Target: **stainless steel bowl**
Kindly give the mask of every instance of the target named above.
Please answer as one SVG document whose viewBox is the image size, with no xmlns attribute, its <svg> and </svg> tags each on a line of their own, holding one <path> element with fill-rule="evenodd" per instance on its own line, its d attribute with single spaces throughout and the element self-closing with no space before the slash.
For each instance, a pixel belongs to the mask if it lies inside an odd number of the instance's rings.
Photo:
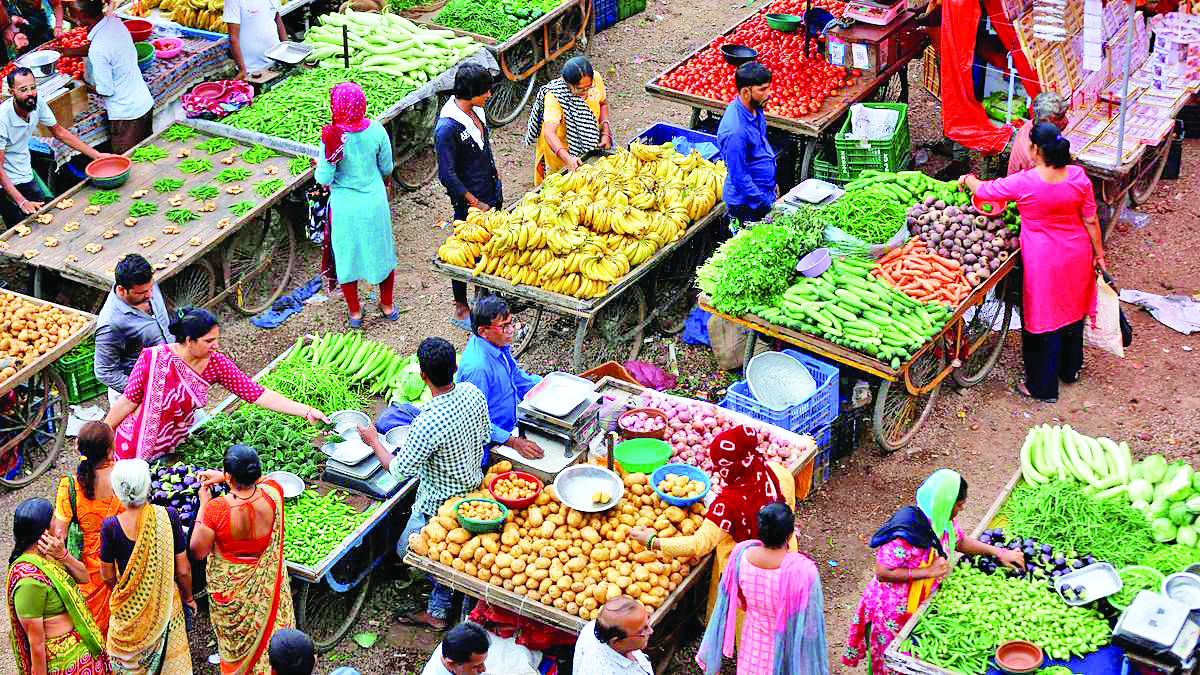
<svg viewBox="0 0 1200 675">
<path fill-rule="evenodd" d="M 271 479 L 275 480 L 279 484 L 283 491 L 283 497 L 288 498 L 295 497 L 304 492 L 306 486 L 303 480 L 295 474 L 287 471 L 276 471 L 266 475 L 265 478 Z"/>
<path fill-rule="evenodd" d="M 363 412 L 355 410 L 336 411 L 328 416 L 333 424 L 337 433 L 341 434 L 346 431 L 354 429 L 360 426 L 370 426 L 371 422 L 370 418 Z"/>
<path fill-rule="evenodd" d="M 390 429 L 383 437 L 383 443 L 391 448 L 393 452 L 397 449 L 402 448 L 408 435 L 410 430 L 410 426 L 406 425 Z"/>
<path fill-rule="evenodd" d="M 27 53 L 17 60 L 17 64 L 28 68 L 32 71 L 35 77 L 39 79 L 50 77 L 56 73 L 56 65 L 62 56 L 59 52 L 52 50 L 40 50 Z"/>
<path fill-rule="evenodd" d="M 576 464 L 565 469 L 557 474 L 554 483 L 555 493 L 562 502 L 571 508 L 581 512 L 599 512 L 608 510 L 619 503 L 624 493 L 624 486 L 620 477 L 614 472 L 602 467 L 588 464 Z M 598 492 L 608 493 L 611 499 L 601 504 L 593 502 L 592 497 Z"/>
<path fill-rule="evenodd" d="M 1200 576 L 1186 572 L 1182 572 L 1169 575 L 1164 579 L 1161 589 L 1162 594 L 1186 606 L 1192 610 L 1200 609 Z"/>
</svg>

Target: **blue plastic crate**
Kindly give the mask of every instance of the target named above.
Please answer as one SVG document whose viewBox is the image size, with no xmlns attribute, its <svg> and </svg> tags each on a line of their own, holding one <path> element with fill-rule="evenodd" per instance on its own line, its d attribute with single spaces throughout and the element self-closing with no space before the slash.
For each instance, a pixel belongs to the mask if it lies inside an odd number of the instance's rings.
<svg viewBox="0 0 1200 675">
<path fill-rule="evenodd" d="M 617 0 L 593 0 L 593 14 L 596 32 L 602 31 L 618 22 L 619 10 Z"/>
<path fill-rule="evenodd" d="M 828 426 L 838 415 L 840 402 L 839 395 L 839 369 L 795 350 L 782 351 L 802 363 L 808 369 L 816 384 L 816 391 L 807 401 L 783 410 L 774 410 L 762 404 L 754 398 L 745 380 L 738 381 L 728 388 L 726 398 L 719 404 L 725 408 L 746 414 L 756 419 L 797 433 L 811 434 L 823 426 L 828 435 Z"/>
<path fill-rule="evenodd" d="M 649 145 L 656 145 L 681 139 L 690 146 L 694 147 L 706 143 L 711 144 L 711 148 L 703 146 L 697 148 L 702 157 L 711 161 L 719 157 L 720 151 L 716 135 L 663 123 L 657 123 L 638 134 L 634 140 Z M 690 147 L 686 149 L 690 152 Z M 680 151 L 684 154 L 688 153 Z"/>
</svg>

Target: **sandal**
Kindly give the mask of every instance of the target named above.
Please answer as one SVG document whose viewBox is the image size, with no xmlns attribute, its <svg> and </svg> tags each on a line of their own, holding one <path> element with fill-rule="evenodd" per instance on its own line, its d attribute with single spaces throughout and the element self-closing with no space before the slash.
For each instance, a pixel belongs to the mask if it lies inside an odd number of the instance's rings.
<svg viewBox="0 0 1200 675">
<path fill-rule="evenodd" d="M 393 305 L 393 309 L 390 314 L 380 312 L 382 317 L 386 320 L 391 321 L 397 321 L 400 315 L 400 310 Z"/>
<path fill-rule="evenodd" d="M 421 612 L 409 615 L 396 615 L 395 620 L 402 625 L 421 626 L 426 626 L 438 631 L 444 631 L 448 627 L 448 623 L 445 619 L 441 619 L 434 617 L 427 611 L 421 611 Z"/>
<path fill-rule="evenodd" d="M 1023 382 L 1019 382 L 1011 388 L 1012 392 L 1019 396 L 1036 402 L 1050 404 L 1057 403 L 1057 398 L 1042 399 L 1034 397 L 1028 390 L 1027 386 Z"/>
<path fill-rule="evenodd" d="M 363 318 L 356 319 L 348 316 L 348 324 L 351 329 L 361 329 L 363 322 Z"/>
</svg>

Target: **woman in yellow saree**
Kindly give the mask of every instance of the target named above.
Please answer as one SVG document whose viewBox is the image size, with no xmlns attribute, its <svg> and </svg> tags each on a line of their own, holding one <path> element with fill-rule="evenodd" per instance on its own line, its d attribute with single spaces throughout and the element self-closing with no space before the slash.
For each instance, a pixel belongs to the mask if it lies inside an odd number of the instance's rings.
<svg viewBox="0 0 1200 675">
<path fill-rule="evenodd" d="M 261 480 L 261 465 L 257 452 L 246 445 L 233 445 L 225 453 L 222 472 L 213 470 L 201 473 L 200 509 L 191 539 L 191 552 L 196 559 L 208 559 L 206 572 L 210 602 L 210 620 L 216 634 L 222 675 L 268 675 L 271 671 L 268 651 L 272 636 L 278 631 L 295 627 L 293 606 L 283 554 L 284 520 L 282 488 L 273 480 Z M 219 483 L 228 483 L 230 493 L 214 500 L 209 487 Z"/>
<path fill-rule="evenodd" d="M 113 672 L 119 675 L 191 675 L 192 669 L 184 616 L 185 604 L 194 611 L 195 603 L 192 597 L 190 564 L 178 517 L 174 510 L 147 503 L 151 482 L 148 464 L 139 459 L 117 461 L 111 472 L 112 489 L 125 507 L 125 512 L 104 521 L 101 532 L 101 575 L 113 588 L 110 598 L 110 619 L 107 647 Z"/>
<path fill-rule="evenodd" d="M 61 541 L 48 531 L 53 515 L 53 505 L 43 497 L 23 501 L 14 512 L 13 540 L 14 544 L 6 586 L 11 626 L 11 647 L 20 675 L 106 675 L 110 672 L 103 651 L 102 638 L 75 583 L 88 580 L 87 567 L 66 553 Z"/>
</svg>

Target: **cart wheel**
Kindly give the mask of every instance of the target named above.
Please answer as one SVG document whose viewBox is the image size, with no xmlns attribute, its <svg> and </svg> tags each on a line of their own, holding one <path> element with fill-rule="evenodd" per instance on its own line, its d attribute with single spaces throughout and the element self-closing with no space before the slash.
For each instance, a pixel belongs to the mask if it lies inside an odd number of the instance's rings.
<svg viewBox="0 0 1200 675">
<path fill-rule="evenodd" d="M 533 339 L 539 327 L 542 315 L 542 309 L 534 305 L 522 305 L 518 303 L 510 303 L 510 309 L 516 326 L 512 346 L 512 352 L 515 358 L 521 356 L 533 343 Z"/>
<path fill-rule="evenodd" d="M 647 309 L 645 295 L 641 287 L 635 284 L 600 309 L 587 325 L 586 332 L 582 327 L 577 331 L 575 353 L 577 365 L 582 369 L 590 368 L 608 361 L 620 361 L 636 359 L 642 345 Z"/>
<path fill-rule="evenodd" d="M 65 383 L 52 366 L 35 373 L 27 382 L 0 398 L 0 439 L 5 443 L 0 448 L 0 458 L 14 457 L 19 465 L 0 471 L 0 484 L 12 488 L 20 488 L 31 483 L 47 470 L 55 461 L 64 444 L 68 409 Z"/>
<path fill-rule="evenodd" d="M 982 381 L 993 368 L 1003 349 L 1008 332 L 1013 310 L 1012 304 L 1004 300 L 1008 279 L 1006 278 L 997 284 L 993 292 L 994 297 L 976 306 L 976 311 L 970 321 L 963 321 L 963 341 L 969 354 L 962 359 L 962 364 L 951 372 L 954 381 L 962 387 L 971 387 Z M 997 331 L 992 328 L 998 318 L 1002 321 L 1002 328 Z"/>
<path fill-rule="evenodd" d="M 297 625 L 312 637 L 317 653 L 325 653 L 336 647 L 352 629 L 360 617 L 369 589 L 372 575 L 368 574 L 356 587 L 345 593 L 338 593 L 323 581 L 316 583 L 299 582 L 299 587 L 293 594 Z"/>
<path fill-rule="evenodd" d="M 202 307 L 216 295 L 216 274 L 212 265 L 206 259 L 201 258 L 161 283 L 161 289 L 166 303 L 169 309 L 175 309 L 187 307 Z"/>
<path fill-rule="evenodd" d="M 502 80 L 493 87 L 493 94 L 486 106 L 486 121 L 489 127 L 496 128 L 506 126 L 515 120 L 521 113 L 530 100 L 536 87 L 537 73 L 535 72 L 522 81 Z"/>
<path fill-rule="evenodd" d="M 295 239 L 292 227 L 278 215 L 269 210 L 262 217 L 248 223 L 232 236 L 223 253 L 223 268 L 225 287 L 234 289 L 228 297 L 229 304 L 236 310 L 247 315 L 254 315 L 267 309 L 283 291 L 289 281 L 295 262 Z"/>
<path fill-rule="evenodd" d="M 657 313 L 655 317 L 656 327 L 658 331 L 667 335 L 674 335 L 683 331 L 688 316 L 694 303 L 692 292 L 694 278 L 692 274 L 679 274 L 657 279 L 655 291 L 658 297 L 663 299 L 661 304 L 657 306 Z"/>
<path fill-rule="evenodd" d="M 557 61 L 555 72 L 561 69 L 561 65 L 568 59 L 575 56 L 587 56 L 594 33 L 595 22 L 589 14 L 585 15 L 584 5 L 577 5 L 562 14 L 556 22 L 548 27 L 548 52 L 553 60 Z"/>
<path fill-rule="evenodd" d="M 1157 157 L 1153 158 L 1143 174 L 1130 186 L 1129 195 L 1134 206 L 1141 205 L 1151 198 L 1164 170 L 1169 153 L 1170 139 L 1164 141 Z"/>
<path fill-rule="evenodd" d="M 877 394 L 873 418 L 875 438 L 886 455 L 908 444 L 929 415 L 937 398 L 939 386 L 922 396 L 915 396 L 909 393 L 902 379 L 895 382 L 883 381 Z M 945 357 L 940 348 L 935 346 L 908 366 L 907 376 L 916 388 L 920 388 L 934 380 L 945 367 Z"/>
<path fill-rule="evenodd" d="M 394 161 L 393 177 L 401 188 L 410 191 L 416 190 L 428 183 L 437 173 L 437 164 L 433 141 L 433 135 L 442 101 L 441 97 L 435 95 L 422 100 L 399 115 L 392 123 L 392 133 Z"/>
</svg>

